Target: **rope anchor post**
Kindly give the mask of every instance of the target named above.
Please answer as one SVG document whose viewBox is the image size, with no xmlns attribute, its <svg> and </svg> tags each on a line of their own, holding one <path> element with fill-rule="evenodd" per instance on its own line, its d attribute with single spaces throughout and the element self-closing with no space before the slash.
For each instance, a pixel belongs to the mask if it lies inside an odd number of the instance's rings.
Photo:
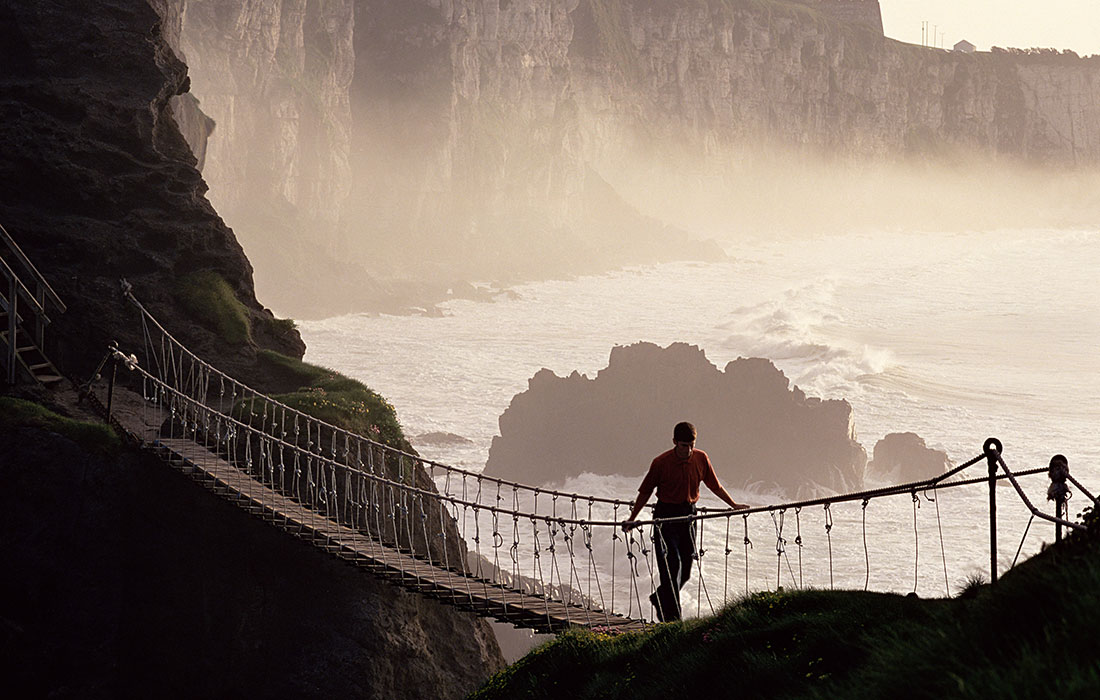
<svg viewBox="0 0 1100 700">
<path fill-rule="evenodd" d="M 1063 529 L 1061 521 L 1065 514 L 1067 501 L 1069 497 L 1069 489 L 1067 485 L 1069 474 L 1068 460 L 1064 455 L 1058 454 L 1051 458 L 1048 469 L 1048 473 L 1051 483 L 1048 492 L 1048 500 L 1055 501 L 1055 515 L 1057 519 L 1055 523 L 1055 536 L 1056 542 L 1061 542 Z"/>
<path fill-rule="evenodd" d="M 997 552 L 997 530 L 996 497 L 997 475 L 998 464 L 1003 448 L 1002 443 L 996 438 L 991 437 L 986 440 L 983 446 L 983 451 L 988 462 L 990 515 L 990 541 L 991 583 L 995 584 L 998 579 Z"/>
<path fill-rule="evenodd" d="M 106 408 L 108 421 L 112 418 L 112 410 L 114 390 L 117 376 L 118 361 L 117 357 L 119 352 L 116 340 L 111 342 L 110 351 L 111 372 L 108 385 L 107 404 Z"/>
</svg>

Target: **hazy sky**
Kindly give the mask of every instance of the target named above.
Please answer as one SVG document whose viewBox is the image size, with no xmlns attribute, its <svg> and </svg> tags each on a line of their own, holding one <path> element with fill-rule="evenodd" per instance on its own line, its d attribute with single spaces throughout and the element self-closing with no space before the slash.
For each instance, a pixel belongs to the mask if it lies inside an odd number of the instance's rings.
<svg viewBox="0 0 1100 700">
<path fill-rule="evenodd" d="M 984 51 L 993 46 L 1027 48 L 1033 47 L 1071 49 L 1082 55 L 1100 54 L 1100 2 L 1096 0 L 880 0 L 885 34 L 891 38 L 915 44 L 921 44 L 923 20 L 938 26 L 937 32 L 941 35 L 937 43 L 949 48 L 962 39 L 966 39 Z"/>
</svg>

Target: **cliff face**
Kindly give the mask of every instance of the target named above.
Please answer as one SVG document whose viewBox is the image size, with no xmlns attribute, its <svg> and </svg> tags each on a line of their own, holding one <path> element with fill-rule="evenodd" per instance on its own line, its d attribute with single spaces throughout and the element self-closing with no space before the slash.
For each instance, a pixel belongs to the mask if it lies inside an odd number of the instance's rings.
<svg viewBox="0 0 1100 700">
<path fill-rule="evenodd" d="M 349 162 L 351 118 L 349 88 L 354 66 L 352 39 L 355 24 L 353 0 L 284 0 L 250 4 L 239 0 L 150 0 L 164 19 L 166 40 L 188 65 L 192 81 L 190 99 L 173 102 L 174 115 L 198 157 L 214 206 L 234 228 L 260 273 L 255 280 L 262 296 L 294 311 L 323 304 L 322 279 L 345 291 L 352 286 L 367 298 L 366 305 L 379 306 L 386 295 L 359 266 L 336 251 L 352 181 Z M 191 127 L 209 120 L 209 129 Z"/>
<path fill-rule="evenodd" d="M 119 279 L 125 277 L 159 317 L 189 343 L 219 352 L 215 334 L 195 323 L 174 301 L 178 281 L 197 270 L 212 270 L 227 281 L 252 323 L 256 343 L 299 357 L 304 347 L 296 332 L 269 332 L 274 316 L 257 302 L 252 285 L 252 269 L 236 239 L 204 197 L 206 187 L 169 107 L 170 100 L 188 89 L 186 69 L 163 41 L 157 14 L 143 2 L 120 0 L 113 2 L 0 2 L 0 42 L 5 53 L 0 79 L 0 221 L 70 308 L 68 313 L 54 318 L 48 336 L 80 339 L 52 349 L 55 362 L 70 376 L 86 379 L 113 339 L 124 349 L 138 350 L 142 342 L 141 325 L 119 295 Z M 237 352 L 220 354 L 221 359 L 237 360 Z"/>
<path fill-rule="evenodd" d="M 653 457 L 671 448 L 673 425 L 684 420 L 694 423 L 699 431 L 698 447 L 708 453 L 723 485 L 737 487 L 751 485 L 782 489 L 790 494 L 809 493 L 819 486 L 842 491 L 861 486 L 867 455 L 855 439 L 851 407 L 846 401 L 810 399 L 767 360 L 741 358 L 718 370 L 697 347 L 677 343 L 663 349 L 647 342 L 613 349 L 608 366 L 592 380 L 576 373 L 562 379 L 543 369 L 530 380 L 528 390 L 516 396 L 500 419 L 500 434 L 493 441 L 484 473 L 526 483 L 553 483 L 582 473 L 644 475 Z"/>
<path fill-rule="evenodd" d="M 880 31 L 835 20 L 814 8 L 772 3 L 762 12 L 760 3 L 707 2 L 658 7 L 643 0 L 623 3 L 615 14 L 600 0 L 582 0 L 578 16 L 586 6 L 598 31 L 582 67 L 590 70 L 584 77 L 605 94 L 614 94 L 612 82 L 623 81 L 625 93 L 611 104 L 617 121 L 635 125 L 653 120 L 661 142 L 682 138 L 698 146 L 732 144 L 749 137 L 765 137 L 782 143 L 812 146 L 845 155 L 894 156 L 924 145 L 922 138 L 990 154 L 1068 163 L 1100 161 L 1095 139 L 1100 127 L 1100 60 L 1002 53 L 966 55 L 914 47 L 883 38 Z M 1048 86 L 1036 94 L 1039 82 Z"/>
<path fill-rule="evenodd" d="M 1093 166 L 1100 160 L 1100 60 L 1008 54 L 959 55 L 885 40 L 877 2 L 857 0 L 655 2 L 651 0 L 294 0 L 257 4 L 231 0 L 157 0 L 179 8 L 179 47 L 192 69 L 195 94 L 216 123 L 206 160 L 213 198 L 260 262 L 259 284 L 284 306 L 300 314 L 316 303 L 332 313 L 337 294 L 356 293 L 359 306 L 402 295 L 402 279 L 439 278 L 439 290 L 457 279 L 506 279 L 590 271 L 616 265 L 677 258 L 714 258 L 717 252 L 676 229 L 638 215 L 636 193 L 623 200 L 620 182 L 644 180 L 649 167 L 689 184 L 701 178 L 753 177 L 746 154 L 767 144 L 798 153 L 887 160 L 957 151 L 983 157 Z M 332 291 L 297 300 L 285 288 L 327 279 Z"/>
</svg>

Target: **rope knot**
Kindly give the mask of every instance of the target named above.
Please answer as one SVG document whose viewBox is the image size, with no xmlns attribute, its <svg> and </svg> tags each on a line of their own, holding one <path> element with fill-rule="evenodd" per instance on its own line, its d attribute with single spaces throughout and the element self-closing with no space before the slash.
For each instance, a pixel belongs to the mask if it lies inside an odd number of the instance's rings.
<svg viewBox="0 0 1100 700">
<path fill-rule="evenodd" d="M 1069 493 L 1069 489 L 1066 482 L 1069 476 L 1068 459 L 1063 455 L 1058 454 L 1051 458 L 1048 469 L 1048 474 L 1051 481 L 1051 484 L 1048 490 L 1048 500 L 1061 501 L 1066 499 Z"/>
</svg>

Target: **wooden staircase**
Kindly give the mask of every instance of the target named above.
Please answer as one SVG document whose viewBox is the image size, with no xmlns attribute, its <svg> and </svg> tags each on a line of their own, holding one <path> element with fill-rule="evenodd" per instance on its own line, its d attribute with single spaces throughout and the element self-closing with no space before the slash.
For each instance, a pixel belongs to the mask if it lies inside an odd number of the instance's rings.
<svg viewBox="0 0 1100 700">
<path fill-rule="evenodd" d="M 0 226 L 0 276 L 5 284 L 0 284 L 0 359 L 3 364 L 7 385 L 15 385 L 22 379 L 28 379 L 43 385 L 52 385 L 60 382 L 65 378 L 45 354 L 45 329 L 51 322 L 46 309 L 65 312 L 65 305 L 4 228 Z M 21 276 L 16 270 L 22 270 Z"/>
</svg>

